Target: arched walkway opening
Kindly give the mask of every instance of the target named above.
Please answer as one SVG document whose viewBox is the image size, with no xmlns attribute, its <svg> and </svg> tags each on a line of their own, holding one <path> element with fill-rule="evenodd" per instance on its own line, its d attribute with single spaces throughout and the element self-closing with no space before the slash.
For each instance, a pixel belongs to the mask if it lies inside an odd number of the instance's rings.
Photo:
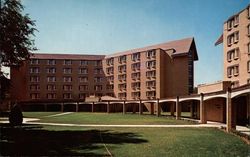
<svg viewBox="0 0 250 157">
<path fill-rule="evenodd" d="M 241 94 L 236 97 L 232 98 L 232 103 L 234 107 L 235 111 L 234 114 L 235 112 L 235 117 L 236 125 L 238 125 L 245 126 L 250 125 L 250 118 L 249 120 L 250 114 L 250 100 L 249 100 L 250 98 L 249 94 Z"/>
<path fill-rule="evenodd" d="M 220 97 L 215 97 L 210 99 L 204 100 L 205 112 L 205 119 L 209 121 L 213 121 L 217 122 L 226 123 L 226 98 Z"/>
</svg>

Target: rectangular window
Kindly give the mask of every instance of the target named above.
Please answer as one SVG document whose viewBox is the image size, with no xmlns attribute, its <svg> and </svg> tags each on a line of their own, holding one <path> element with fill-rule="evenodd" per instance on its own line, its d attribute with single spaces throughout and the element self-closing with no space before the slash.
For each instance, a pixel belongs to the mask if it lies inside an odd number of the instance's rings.
<svg viewBox="0 0 250 157">
<path fill-rule="evenodd" d="M 81 60 L 80 63 L 81 66 L 87 66 L 88 65 L 88 61 L 84 60 Z"/>
<path fill-rule="evenodd" d="M 248 43 L 247 47 L 248 45 L 248 54 L 250 54 L 250 43 Z"/>
<path fill-rule="evenodd" d="M 250 7 L 248 7 L 248 18 L 250 18 Z"/>
<path fill-rule="evenodd" d="M 39 64 L 39 60 L 37 59 L 31 59 L 30 62 L 31 65 L 35 65 Z"/>
<path fill-rule="evenodd" d="M 126 74 L 122 74 L 124 75 L 118 75 L 118 80 L 121 81 L 126 81 Z"/>
<path fill-rule="evenodd" d="M 47 64 L 50 65 L 55 65 L 56 63 L 57 62 L 53 59 L 49 59 L 48 61 L 47 59 Z"/>
<path fill-rule="evenodd" d="M 47 78 L 47 82 L 56 82 L 56 77 L 54 76 L 48 76 Z"/>
<path fill-rule="evenodd" d="M 120 65 L 122 66 L 118 66 L 118 71 L 121 73 L 126 72 L 126 65 Z"/>
<path fill-rule="evenodd" d="M 106 89 L 109 90 L 113 90 L 114 89 L 114 85 L 106 85 Z"/>
<path fill-rule="evenodd" d="M 102 89 L 102 85 L 95 85 L 94 88 L 95 91 L 101 91 Z"/>
<path fill-rule="evenodd" d="M 140 88 L 140 82 L 135 82 L 131 84 L 131 88 L 134 90 L 139 90 Z"/>
<path fill-rule="evenodd" d="M 72 60 L 64 60 L 64 65 L 71 65 L 72 64 Z"/>
<path fill-rule="evenodd" d="M 233 68 L 232 67 L 228 67 L 227 70 L 227 76 L 228 78 L 232 77 L 233 72 Z"/>
<path fill-rule="evenodd" d="M 30 68 L 30 73 L 40 73 L 40 68 L 38 67 L 34 67 Z"/>
<path fill-rule="evenodd" d="M 101 61 L 97 60 L 99 61 L 94 61 L 94 66 L 102 66 L 102 61 Z"/>
<path fill-rule="evenodd" d="M 56 99 L 56 93 L 48 93 L 47 95 L 47 99 Z"/>
<path fill-rule="evenodd" d="M 140 53 L 138 52 L 139 53 L 135 53 L 131 55 L 131 60 L 134 61 L 139 61 L 140 59 Z"/>
<path fill-rule="evenodd" d="M 155 58 L 156 56 L 156 51 L 154 50 L 150 50 L 146 53 L 148 59 L 149 58 Z"/>
<path fill-rule="evenodd" d="M 30 96 L 31 99 L 40 99 L 40 94 L 38 93 L 31 93 Z"/>
<path fill-rule="evenodd" d="M 106 60 L 106 63 L 109 67 L 109 65 L 113 65 L 114 61 L 114 58 L 111 58 Z"/>
<path fill-rule="evenodd" d="M 72 99 L 72 94 L 70 93 L 64 93 L 63 95 L 63 99 Z"/>
<path fill-rule="evenodd" d="M 86 68 L 80 68 L 79 70 L 79 74 L 88 74 L 88 69 Z"/>
<path fill-rule="evenodd" d="M 124 84 L 118 84 L 118 88 L 120 91 L 125 90 L 126 90 L 126 83 L 122 83 Z"/>
<path fill-rule="evenodd" d="M 231 20 L 228 20 L 227 25 L 227 29 L 230 30 L 231 30 L 234 24 L 234 20 L 233 19 L 229 19 Z"/>
<path fill-rule="evenodd" d="M 113 74 L 114 72 L 114 68 L 112 67 L 110 67 L 106 69 L 108 75 L 109 74 Z"/>
<path fill-rule="evenodd" d="M 113 76 L 109 76 L 108 75 L 107 80 L 109 83 L 113 83 L 114 81 L 114 77 Z"/>
<path fill-rule="evenodd" d="M 120 99 L 124 99 L 122 100 L 126 99 L 127 95 L 127 93 L 125 92 L 121 93 L 118 93 L 119 100 Z"/>
<path fill-rule="evenodd" d="M 236 27 L 239 23 L 239 15 L 235 15 L 234 20 L 234 26 Z"/>
<path fill-rule="evenodd" d="M 148 91 L 147 90 L 146 95 L 149 99 L 151 98 L 155 98 L 156 96 L 156 91 Z"/>
<path fill-rule="evenodd" d="M 154 70 L 152 71 L 147 71 L 146 73 L 146 77 L 149 78 L 155 78 L 156 76 L 156 71 Z"/>
<path fill-rule="evenodd" d="M 238 66 L 234 66 L 234 74 L 235 76 L 239 75 L 239 66 L 237 65 Z"/>
<path fill-rule="evenodd" d="M 146 67 L 149 69 L 157 67 L 156 66 L 156 61 L 148 61 L 147 63 L 146 61 Z"/>
<path fill-rule="evenodd" d="M 64 91 L 72 91 L 72 85 L 64 85 L 63 88 Z"/>
<path fill-rule="evenodd" d="M 101 77 L 96 77 L 95 76 L 94 81 L 98 83 L 101 82 L 102 82 L 103 78 Z"/>
<path fill-rule="evenodd" d="M 101 68 L 98 68 L 94 69 L 94 74 L 103 74 L 102 69 Z"/>
<path fill-rule="evenodd" d="M 249 74 L 250 72 L 250 61 L 247 62 L 247 68 Z"/>
<path fill-rule="evenodd" d="M 64 74 L 71 74 L 72 72 L 72 68 L 64 68 L 63 71 Z"/>
<path fill-rule="evenodd" d="M 156 81 L 147 81 L 146 83 L 146 87 L 150 89 L 151 88 L 155 88 L 156 86 Z"/>
<path fill-rule="evenodd" d="M 56 68 L 46 68 L 46 70 L 48 74 L 52 74 L 56 73 Z"/>
<path fill-rule="evenodd" d="M 131 95 L 133 99 L 139 99 L 140 97 L 140 92 L 132 92 Z"/>
<path fill-rule="evenodd" d="M 65 82 L 72 82 L 72 77 L 64 77 L 63 80 Z"/>
<path fill-rule="evenodd" d="M 118 58 L 118 62 L 121 63 L 126 63 L 126 55 L 122 55 L 124 56 L 119 56 Z"/>
<path fill-rule="evenodd" d="M 88 90 L 88 85 L 80 85 L 79 88 L 80 91 L 84 91 Z"/>
<path fill-rule="evenodd" d="M 30 85 L 30 90 L 33 91 L 39 91 L 40 90 L 40 86 L 36 84 L 37 85 Z"/>
<path fill-rule="evenodd" d="M 135 63 L 131 65 L 132 72 L 133 71 L 140 70 L 140 63 Z"/>
<path fill-rule="evenodd" d="M 47 85 L 47 90 L 50 91 L 55 91 L 56 89 L 56 85 L 52 85 L 54 84 L 50 85 Z"/>
<path fill-rule="evenodd" d="M 132 79 L 134 80 L 138 79 L 136 80 L 140 80 L 140 72 L 136 72 L 138 73 L 132 73 L 131 76 Z"/>
<path fill-rule="evenodd" d="M 88 77 L 79 77 L 79 82 L 88 82 Z"/>
<path fill-rule="evenodd" d="M 79 99 L 84 99 L 88 96 L 87 93 L 80 93 L 79 95 Z"/>
<path fill-rule="evenodd" d="M 31 76 L 30 78 L 30 82 L 39 82 L 40 80 L 41 79 L 37 76 Z"/>
</svg>

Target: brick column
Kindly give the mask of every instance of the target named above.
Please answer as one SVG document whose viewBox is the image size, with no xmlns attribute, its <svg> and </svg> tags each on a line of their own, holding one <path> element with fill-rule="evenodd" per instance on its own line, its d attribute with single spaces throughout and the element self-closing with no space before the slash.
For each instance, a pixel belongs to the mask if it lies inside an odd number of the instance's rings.
<svg viewBox="0 0 250 157">
<path fill-rule="evenodd" d="M 246 99 L 247 109 L 247 113 L 248 125 L 250 125 L 250 95 L 249 93 L 246 97 L 247 101 Z"/>
<path fill-rule="evenodd" d="M 171 116 L 174 116 L 175 108 L 174 107 L 174 103 L 172 101 L 170 104 L 170 112 Z"/>
<path fill-rule="evenodd" d="M 139 102 L 139 115 L 142 115 L 143 113 L 143 108 L 141 100 Z"/>
<path fill-rule="evenodd" d="M 80 111 L 79 110 L 79 102 L 77 102 L 76 105 L 76 112 Z"/>
<path fill-rule="evenodd" d="M 107 107 L 107 113 L 110 113 L 110 102 L 108 100 Z"/>
<path fill-rule="evenodd" d="M 157 109 L 157 116 L 159 117 L 161 114 L 161 103 L 160 105 L 159 100 L 158 98 L 156 103 Z"/>
<path fill-rule="evenodd" d="M 226 115 L 227 129 L 226 127 L 227 132 L 229 132 L 233 129 L 236 129 L 236 124 L 234 112 L 235 112 L 235 107 L 234 109 L 231 97 L 231 89 L 229 88 L 227 92 L 226 107 Z"/>
<path fill-rule="evenodd" d="M 179 96 L 177 96 L 176 101 L 176 119 L 179 120 L 181 116 L 181 106 L 179 102 Z"/>
<path fill-rule="evenodd" d="M 44 104 L 44 111 L 47 112 L 47 104 Z"/>
<path fill-rule="evenodd" d="M 94 103 L 95 105 L 94 101 L 91 105 L 91 111 L 94 112 Z"/>
<path fill-rule="evenodd" d="M 190 117 L 193 118 L 194 118 L 194 106 L 193 101 L 191 101 L 190 108 Z"/>
<path fill-rule="evenodd" d="M 123 105 L 123 114 L 126 114 L 126 105 L 124 100 Z"/>
<path fill-rule="evenodd" d="M 61 112 L 64 112 L 64 103 L 61 103 Z"/>
<path fill-rule="evenodd" d="M 150 110 L 151 113 L 149 114 L 154 115 L 154 103 L 150 103 L 150 108 L 151 112 Z"/>
<path fill-rule="evenodd" d="M 206 124 L 207 123 L 206 114 L 206 110 L 204 102 L 204 95 L 205 94 L 201 93 L 200 98 L 200 123 L 202 124 Z"/>
</svg>

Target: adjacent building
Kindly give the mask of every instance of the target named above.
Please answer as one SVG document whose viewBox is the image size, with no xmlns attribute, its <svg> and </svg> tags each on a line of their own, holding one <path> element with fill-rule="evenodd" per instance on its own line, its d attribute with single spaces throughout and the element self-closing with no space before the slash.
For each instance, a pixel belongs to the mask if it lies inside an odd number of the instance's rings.
<svg viewBox="0 0 250 157">
<path fill-rule="evenodd" d="M 247 7 L 238 13 L 232 16 L 224 22 L 223 29 L 223 34 L 220 38 L 215 44 L 219 44 L 223 42 L 224 60 L 224 76 L 223 80 L 226 81 L 231 81 L 232 85 L 233 88 L 241 86 L 250 83 L 250 6 L 247 6 Z"/>
<path fill-rule="evenodd" d="M 63 54 L 43 54 L 37 53 L 32 55 L 30 61 L 25 61 L 20 68 L 11 67 L 11 77 L 12 87 L 11 92 L 12 100 L 21 101 L 83 101 L 88 97 L 92 95 L 100 97 L 103 96 L 110 96 L 125 100 L 152 99 L 170 97 L 180 95 L 187 95 L 193 93 L 194 73 L 194 61 L 198 60 L 198 57 L 194 38 L 183 39 L 126 51 L 105 56 L 103 55 L 85 55 Z"/>
</svg>

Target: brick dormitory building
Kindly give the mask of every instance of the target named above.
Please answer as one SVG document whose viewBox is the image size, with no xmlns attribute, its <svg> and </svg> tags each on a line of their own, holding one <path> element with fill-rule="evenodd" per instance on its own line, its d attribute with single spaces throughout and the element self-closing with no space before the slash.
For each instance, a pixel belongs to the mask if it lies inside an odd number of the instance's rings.
<svg viewBox="0 0 250 157">
<path fill-rule="evenodd" d="M 99 97 L 104 96 L 109 96 L 124 100 L 152 99 L 169 97 L 179 95 L 186 95 L 192 93 L 193 87 L 194 61 L 198 60 L 194 38 L 188 38 L 180 40 L 127 51 L 109 55 L 85 55 L 63 54 L 41 54 L 37 53 L 31 56 L 30 61 L 25 61 L 22 67 L 19 68 L 11 67 L 11 78 L 13 87 L 12 94 L 12 99 L 18 101 L 49 101 L 53 102 L 72 101 L 84 101 L 86 97 L 93 96 Z"/>
<path fill-rule="evenodd" d="M 245 125 L 250 125 L 250 40 L 249 36 L 250 32 L 250 7 L 248 6 L 238 13 L 230 17 L 223 25 L 223 33 L 216 43 L 216 45 L 223 43 L 223 65 L 224 73 L 222 81 L 210 84 L 198 85 L 198 90 L 196 94 L 193 92 L 194 74 L 194 61 L 198 61 L 198 57 L 194 38 L 188 38 L 155 45 L 126 51 L 108 55 L 84 55 L 62 54 L 46 54 L 36 53 L 32 55 L 30 60 L 24 61 L 20 68 L 15 67 L 11 67 L 11 84 L 12 82 L 11 97 L 12 101 L 28 107 L 33 106 L 33 109 L 37 110 L 40 104 L 45 105 L 45 109 L 57 105 L 58 109 L 62 111 L 66 108 L 72 111 L 81 111 L 80 107 L 84 107 L 88 106 L 88 111 L 121 111 L 126 114 L 126 110 L 141 113 L 146 110 L 153 114 L 160 115 L 162 111 L 168 111 L 179 120 L 182 111 L 190 111 L 190 118 L 199 118 L 201 123 L 205 123 L 209 120 L 226 123 L 228 131 L 234 128 L 236 124 Z M 74 108 L 67 106 L 70 102 Z M 41 105 L 39 111 L 44 109 Z"/>
</svg>

